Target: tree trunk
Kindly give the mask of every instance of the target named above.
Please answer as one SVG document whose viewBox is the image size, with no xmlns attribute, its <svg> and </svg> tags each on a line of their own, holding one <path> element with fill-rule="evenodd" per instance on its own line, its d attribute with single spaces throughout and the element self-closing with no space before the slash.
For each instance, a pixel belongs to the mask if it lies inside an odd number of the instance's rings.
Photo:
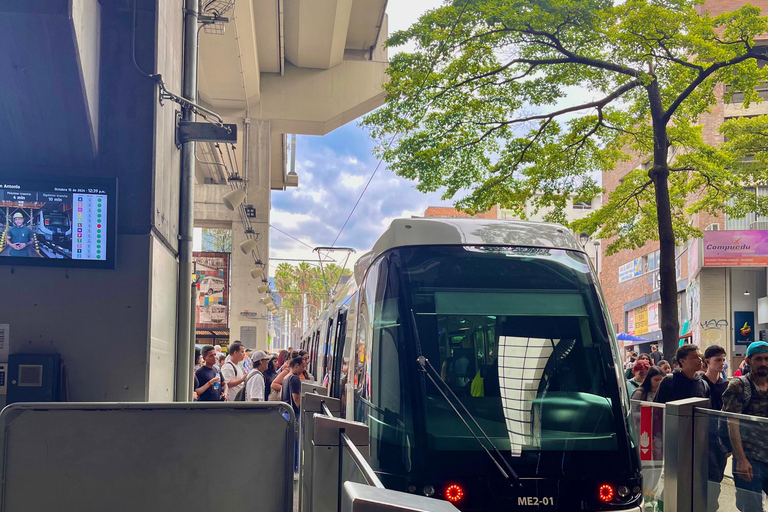
<svg viewBox="0 0 768 512">
<path fill-rule="evenodd" d="M 667 126 L 663 119 L 664 112 L 657 82 L 653 82 L 648 88 L 653 123 L 654 139 L 654 164 L 648 175 L 654 184 L 660 246 L 660 258 L 659 267 L 661 308 L 660 315 L 663 344 L 663 355 L 670 361 L 678 347 L 679 334 L 679 325 L 677 303 L 677 290 L 675 256 L 675 241 L 668 184 L 669 171 Z"/>
</svg>

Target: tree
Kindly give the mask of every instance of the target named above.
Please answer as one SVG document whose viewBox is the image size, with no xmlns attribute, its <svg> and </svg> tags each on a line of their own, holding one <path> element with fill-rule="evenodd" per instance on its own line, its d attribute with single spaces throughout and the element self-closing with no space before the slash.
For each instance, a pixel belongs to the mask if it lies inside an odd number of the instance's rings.
<svg viewBox="0 0 768 512">
<path fill-rule="evenodd" d="M 648 167 L 629 173 L 601 209 L 575 226 L 611 240 L 607 252 L 641 246 L 649 240 L 660 241 L 660 286 L 664 351 L 672 354 L 677 347 L 678 327 L 675 273 L 675 245 L 698 233 L 685 217 L 726 199 L 714 192 L 723 174 L 726 160 L 722 152 L 704 142 L 698 117 L 715 103 L 718 83 L 744 92 L 744 106 L 758 99 L 754 89 L 768 74 L 756 61 L 761 55 L 754 39 L 768 31 L 768 23 L 754 6 L 713 17 L 702 11 L 700 0 L 456 0 L 423 15 L 411 28 L 390 35 L 389 46 L 415 42 L 415 52 L 397 54 L 390 60 L 386 105 L 363 120 L 378 143 L 377 152 L 397 174 L 416 181 L 419 191 L 443 190 L 444 198 L 458 198 L 457 207 L 483 211 L 497 204 L 523 215 L 525 202 L 534 197 L 534 207 L 551 209 L 549 220 L 564 222 L 564 209 L 570 200 L 589 201 L 600 191 L 595 174 L 610 170 L 633 154 L 647 159 Z"/>
<path fill-rule="evenodd" d="M 202 228 L 202 251 L 221 252 L 226 252 L 231 253 L 232 243 L 232 233 L 230 229 L 212 228 Z"/>
<path fill-rule="evenodd" d="M 322 310 L 323 306 L 329 304 L 329 296 L 326 292 L 326 282 L 328 287 L 328 291 L 332 291 L 334 285 L 338 282 L 341 275 L 351 275 L 350 270 L 346 269 L 342 272 L 342 268 L 335 264 L 324 265 L 324 280 L 322 269 L 303 262 L 295 266 L 287 263 L 278 264 L 275 274 L 275 287 L 282 300 L 282 307 L 292 314 L 300 326 L 303 322 L 303 301 L 306 293 L 308 308 L 308 323 L 312 322 L 317 317 L 317 313 Z"/>
</svg>

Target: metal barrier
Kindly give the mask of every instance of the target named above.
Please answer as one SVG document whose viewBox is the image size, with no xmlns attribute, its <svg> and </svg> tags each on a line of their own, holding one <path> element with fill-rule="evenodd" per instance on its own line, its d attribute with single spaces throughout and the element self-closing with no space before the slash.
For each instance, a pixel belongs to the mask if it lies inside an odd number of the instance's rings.
<svg viewBox="0 0 768 512">
<path fill-rule="evenodd" d="M 768 419 L 764 418 L 711 410 L 707 399 L 694 398 L 663 404 L 632 401 L 632 414 L 635 423 L 643 470 L 645 500 L 645 509 L 649 511 L 680 512 L 735 512 L 739 510 L 764 510 L 768 500 L 760 489 L 751 489 L 748 482 L 742 481 L 734 474 L 735 464 L 729 454 L 731 450 L 728 427 L 736 422 L 741 436 L 754 446 L 763 447 L 768 443 Z M 658 456 L 663 449 L 663 458 Z M 663 430 L 662 438 L 657 436 Z M 663 448 L 658 447 L 661 440 Z"/>
<path fill-rule="evenodd" d="M 372 512 L 378 510 L 390 512 L 404 511 L 459 512 L 454 506 L 446 501 L 386 489 L 368 462 L 369 450 L 369 427 L 362 423 L 336 418 L 340 410 L 340 403 L 338 399 L 325 396 L 325 390 L 309 386 L 302 389 L 301 411 L 300 415 L 302 422 L 300 429 L 302 434 L 301 449 L 302 465 L 299 488 L 299 512 Z"/>
<path fill-rule="evenodd" d="M 214 403 L 197 402 L 164 404 L 136 403 L 57 403 L 13 404 L 0 412 L 2 474 L 0 492 L 0 510 L 7 512 L 38 510 L 62 510 L 128 512 L 139 510 L 164 510 L 245 512 L 260 509 L 277 512 L 293 512 L 293 489 L 294 421 L 292 408 L 281 402 L 244 402 Z M 258 505 L 254 504 L 251 488 L 258 482 Z"/>
</svg>

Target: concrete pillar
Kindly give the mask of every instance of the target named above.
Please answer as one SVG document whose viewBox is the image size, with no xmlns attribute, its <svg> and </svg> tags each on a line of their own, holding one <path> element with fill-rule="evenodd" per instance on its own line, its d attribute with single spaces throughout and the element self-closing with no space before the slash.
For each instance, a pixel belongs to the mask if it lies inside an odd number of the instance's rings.
<svg viewBox="0 0 768 512">
<path fill-rule="evenodd" d="M 240 252 L 239 244 L 247 238 L 242 223 L 237 216 L 232 224 L 233 248 L 231 270 L 230 309 L 230 340 L 240 339 L 248 348 L 267 349 L 267 308 L 260 300 L 264 295 L 257 292 L 257 287 L 262 284 L 262 278 L 253 279 L 249 273 L 254 266 L 253 255 Z M 249 148 L 243 148 L 249 152 L 249 167 L 248 171 L 241 167 L 241 172 L 248 183 L 246 204 L 252 205 L 256 212 L 256 218 L 250 219 L 253 230 L 258 234 L 258 252 L 264 265 L 264 279 L 269 275 L 268 259 L 269 255 L 270 168 L 270 122 L 253 119 L 250 125 Z M 245 126 L 242 119 L 237 124 Z"/>
</svg>

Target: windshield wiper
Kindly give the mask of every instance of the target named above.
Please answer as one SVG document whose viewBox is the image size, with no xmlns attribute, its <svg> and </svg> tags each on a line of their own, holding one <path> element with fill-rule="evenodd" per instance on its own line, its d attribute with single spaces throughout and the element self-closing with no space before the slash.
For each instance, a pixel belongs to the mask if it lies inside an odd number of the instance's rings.
<svg viewBox="0 0 768 512">
<path fill-rule="evenodd" d="M 436 371 L 427 358 L 420 356 L 416 359 L 422 369 L 454 412 L 484 451 L 488 455 L 504 478 L 514 486 L 520 487 L 519 477 L 512 468 L 487 435 L 474 417 Z M 506 467 L 506 470 L 500 465 L 498 461 L 476 434 L 453 403 L 439 385 L 435 378 L 441 382 L 454 399 L 461 407 L 468 418 L 472 421 L 496 454 Z M 430 369 L 434 376 L 430 375 Z"/>
<path fill-rule="evenodd" d="M 502 475 L 512 486 L 520 488 L 520 480 L 518 476 L 504 457 L 499 451 L 471 413 L 467 409 L 462 402 L 437 372 L 426 357 L 418 356 L 417 361 L 421 368 L 442 396 L 476 441 L 489 457 Z M 497 459 L 479 438 L 453 403 L 446 394 L 438 383 L 438 379 L 448 392 L 461 407 L 468 418 L 472 421 L 507 469 L 503 468 Z M 418 331 L 416 327 L 415 318 L 413 311 L 411 311 L 413 331 L 418 345 L 420 345 Z"/>
</svg>

